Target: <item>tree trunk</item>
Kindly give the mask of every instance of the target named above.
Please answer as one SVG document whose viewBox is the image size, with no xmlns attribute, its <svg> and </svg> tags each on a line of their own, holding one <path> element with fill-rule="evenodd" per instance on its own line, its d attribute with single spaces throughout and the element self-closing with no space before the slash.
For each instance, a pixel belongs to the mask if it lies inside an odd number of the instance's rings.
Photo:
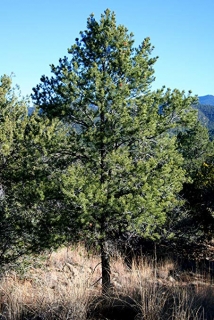
<svg viewBox="0 0 214 320">
<path fill-rule="evenodd" d="M 108 292 L 111 286 L 111 280 L 110 276 L 111 272 L 110 267 L 110 258 L 109 253 L 107 248 L 107 244 L 105 240 L 102 240 L 100 245 L 101 251 L 101 258 L 102 276 L 102 293 L 104 294 Z"/>
</svg>

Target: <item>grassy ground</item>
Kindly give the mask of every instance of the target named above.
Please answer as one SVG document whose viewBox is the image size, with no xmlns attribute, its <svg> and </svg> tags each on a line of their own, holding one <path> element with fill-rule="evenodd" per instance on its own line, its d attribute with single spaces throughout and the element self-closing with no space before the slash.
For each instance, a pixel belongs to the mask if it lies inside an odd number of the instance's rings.
<svg viewBox="0 0 214 320">
<path fill-rule="evenodd" d="M 94 255 L 89 256 L 82 246 L 74 248 L 62 248 L 48 256 L 37 258 L 37 267 L 33 261 L 24 262 L 22 269 L 5 273 L 0 282 L 0 319 L 17 320 L 25 319 L 40 320 L 44 319 L 79 320 L 90 319 L 105 320 L 110 319 L 127 320 L 184 320 L 188 319 L 197 320 L 214 320 L 214 288 L 210 279 L 206 274 L 189 273 L 180 271 L 176 263 L 168 260 L 157 265 L 143 258 L 140 264 L 133 263 L 131 270 L 123 263 L 123 259 L 119 257 L 112 259 L 111 265 L 112 271 L 112 289 L 106 297 L 101 295 L 101 278 L 100 260 L 98 256 Z"/>
</svg>

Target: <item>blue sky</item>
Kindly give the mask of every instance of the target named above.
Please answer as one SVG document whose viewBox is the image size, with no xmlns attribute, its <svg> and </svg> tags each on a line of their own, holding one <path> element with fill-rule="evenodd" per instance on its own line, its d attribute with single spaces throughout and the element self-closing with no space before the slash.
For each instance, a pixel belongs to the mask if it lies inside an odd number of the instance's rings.
<svg viewBox="0 0 214 320">
<path fill-rule="evenodd" d="M 136 46 L 140 44 L 145 37 L 149 36 L 155 48 L 153 54 L 159 56 L 155 69 L 156 82 L 152 85 L 154 89 L 160 88 L 164 85 L 173 89 L 176 88 L 187 91 L 191 89 L 193 93 L 199 95 L 214 94 L 214 0 L 132 0 L 78 0 L 0 0 L 0 37 L 1 41 L 0 58 L 0 75 L 13 73 L 17 76 L 12 80 L 20 86 L 22 95 L 30 94 L 32 87 L 39 83 L 41 75 L 50 75 L 50 63 L 58 64 L 58 59 L 67 55 L 67 50 L 74 42 L 80 31 L 86 29 L 86 22 L 89 14 L 93 12 L 97 21 L 106 8 L 115 11 L 118 24 L 124 24 L 135 36 Z"/>
</svg>

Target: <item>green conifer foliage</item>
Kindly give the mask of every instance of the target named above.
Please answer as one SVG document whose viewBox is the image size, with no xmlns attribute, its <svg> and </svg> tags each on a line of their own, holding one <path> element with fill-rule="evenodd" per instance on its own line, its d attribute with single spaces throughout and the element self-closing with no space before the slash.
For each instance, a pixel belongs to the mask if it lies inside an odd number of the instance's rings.
<svg viewBox="0 0 214 320">
<path fill-rule="evenodd" d="M 50 78 L 43 76 L 40 83 L 34 90 L 33 98 L 46 115 L 50 118 L 58 116 L 70 127 L 70 134 L 72 135 L 77 156 L 75 161 L 62 176 L 62 191 L 67 197 L 68 201 L 77 214 L 77 219 L 83 238 L 92 240 L 100 246 L 101 253 L 103 286 L 104 292 L 110 285 L 110 271 L 108 241 L 118 234 L 125 231 L 147 237 L 156 237 L 154 230 L 165 222 L 167 212 L 178 204 L 176 194 L 180 191 L 185 180 L 185 172 L 182 168 L 183 159 L 176 149 L 176 133 L 193 124 L 196 120 L 196 116 L 190 105 L 195 101 L 189 94 L 185 96 L 184 92 L 161 89 L 156 91 L 151 91 L 151 85 L 154 80 L 154 71 L 153 67 L 158 57 L 151 57 L 153 48 L 149 38 L 145 38 L 141 45 L 135 49 L 133 34 L 129 34 L 125 26 L 116 24 L 115 14 L 107 9 L 101 17 L 100 23 L 96 21 L 93 15 L 88 18 L 86 31 L 80 33 L 80 38 L 76 38 L 76 42 L 68 51 L 70 58 L 65 57 L 59 60 L 59 66 L 50 65 L 54 76 Z"/>
<path fill-rule="evenodd" d="M 214 229 L 214 217 L 213 212 L 214 208 L 213 193 L 213 160 L 214 148 L 213 141 L 210 141 L 209 133 L 207 128 L 202 126 L 199 121 L 194 127 L 189 130 L 182 132 L 178 135 L 178 147 L 184 158 L 184 167 L 191 179 L 185 183 L 180 193 L 186 203 L 185 206 L 188 211 L 187 219 L 184 222 L 182 228 L 186 237 L 185 242 L 193 243 L 212 238 Z"/>
<path fill-rule="evenodd" d="M 37 248 L 42 239 L 39 238 L 40 232 L 39 226 L 43 213 L 43 208 L 46 200 L 50 202 L 59 198 L 58 173 L 54 169 L 53 163 L 59 167 L 63 164 L 63 155 L 58 153 L 66 146 L 66 134 L 65 127 L 61 125 L 59 120 L 55 119 L 51 121 L 48 119 L 40 116 L 36 110 L 30 117 L 28 114 L 28 104 L 26 100 L 18 98 L 12 86 L 12 79 L 5 75 L 0 78 L 0 188 L 0 257 L 1 255 L 0 267 L 23 254 L 32 250 L 36 242 Z M 51 216 L 51 210 L 49 210 L 49 220 L 56 220 L 56 214 Z M 48 226 L 44 226 L 47 234 Z M 52 211 L 54 211 L 53 203 L 52 205 Z"/>
</svg>

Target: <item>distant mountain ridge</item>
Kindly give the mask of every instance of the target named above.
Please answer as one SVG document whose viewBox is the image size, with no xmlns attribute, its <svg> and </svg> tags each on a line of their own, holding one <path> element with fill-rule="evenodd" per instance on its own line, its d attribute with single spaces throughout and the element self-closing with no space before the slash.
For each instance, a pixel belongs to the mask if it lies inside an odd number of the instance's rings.
<svg viewBox="0 0 214 320">
<path fill-rule="evenodd" d="M 214 96 L 212 95 L 207 95 L 199 97 L 199 103 L 203 105 L 210 105 L 214 106 Z"/>
<path fill-rule="evenodd" d="M 206 126 L 208 129 L 211 137 L 214 138 L 214 96 L 212 95 L 207 95 L 199 97 L 199 104 L 194 107 L 198 110 L 198 118 L 202 124 Z"/>
</svg>

